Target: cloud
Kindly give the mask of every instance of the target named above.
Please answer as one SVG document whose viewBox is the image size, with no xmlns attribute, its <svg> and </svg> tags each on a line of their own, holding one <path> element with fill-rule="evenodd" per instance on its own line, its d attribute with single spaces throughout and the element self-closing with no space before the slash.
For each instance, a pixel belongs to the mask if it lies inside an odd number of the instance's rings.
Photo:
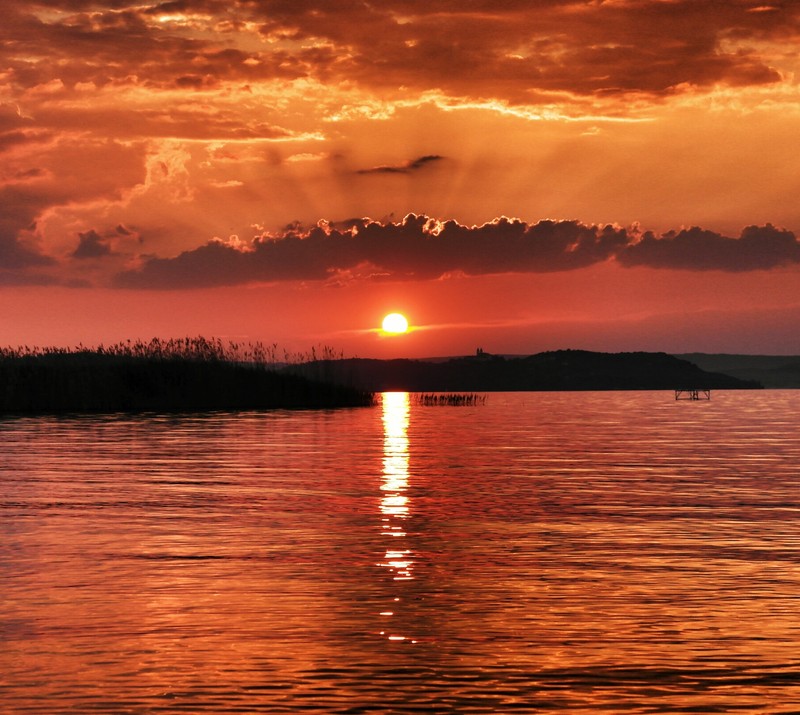
<svg viewBox="0 0 800 715">
<path fill-rule="evenodd" d="M 41 0 L 6 4 L 0 31 L 0 257 L 9 270 L 29 271 L 59 256 L 68 270 L 101 273 L 112 268 L 79 261 L 117 251 L 120 263 L 128 253 L 103 225 L 147 225 L 149 258 L 117 280 L 168 285 L 230 283 L 266 280 L 323 280 L 346 273 L 428 277 L 450 272 L 563 270 L 614 257 L 626 265 L 722 266 L 779 265 L 792 259 L 793 243 L 784 236 L 734 239 L 680 235 L 646 238 L 568 222 L 535 226 L 503 219 L 480 228 L 444 223 L 434 231 L 411 224 L 359 220 L 350 227 L 331 225 L 318 237 L 302 229 L 258 238 L 243 249 L 223 242 L 175 254 L 215 234 L 227 235 L 257 221 L 275 226 L 291 217 L 417 210 L 462 214 L 475 221 L 502 211 L 564 216 L 572 196 L 560 180 L 547 187 L 548 171 L 573 172 L 567 162 L 538 160 L 565 127 L 523 121 L 518 117 L 620 116 L 662 106 L 678 113 L 680 107 L 665 100 L 682 93 L 726 93 L 727 88 L 785 83 L 757 105 L 766 117 L 772 97 L 793 105 L 789 73 L 800 36 L 800 3 L 747 0 L 705 4 L 690 0 L 470 0 L 387 0 L 378 4 L 352 0 L 152 0 Z M 402 195 L 392 194 L 394 179 L 375 180 L 373 175 L 434 176 L 458 143 L 464 174 Z M 599 206 L 583 187 L 593 180 L 589 160 L 580 160 L 585 183 L 574 181 L 576 213 L 631 219 L 648 201 L 631 195 L 629 213 Z M 628 149 L 653 137 L 674 147 L 671 128 L 660 134 L 635 134 L 614 156 L 597 153 L 597 161 L 629 161 Z M 483 124 L 484 107 L 514 113 L 513 105 L 544 105 L 540 112 L 498 115 Z M 155 159 L 171 153 L 181 157 L 162 176 Z M 693 168 L 709 160 L 691 150 Z M 771 180 L 779 187 L 784 174 L 773 170 Z M 781 213 L 769 214 L 773 220 L 794 224 Z M 398 144 L 387 155 L 386 136 Z M 508 155 L 520 160 L 509 168 Z"/>
<path fill-rule="evenodd" d="M 775 228 L 770 223 L 762 227 L 748 225 L 737 239 L 695 227 L 665 234 L 657 239 L 652 233 L 645 233 L 640 241 L 626 247 L 616 257 L 622 265 L 691 270 L 716 270 L 737 272 L 768 269 L 800 263 L 800 244 L 792 232 Z"/>
<path fill-rule="evenodd" d="M 281 37 L 329 43 L 347 50 L 336 63 L 327 58 L 318 66 L 312 58 L 305 58 L 311 73 L 344 74 L 368 86 L 388 88 L 403 86 L 421 90 L 439 89 L 452 96 L 497 98 L 516 103 L 535 103 L 536 92 L 570 92 L 580 95 L 640 93 L 666 96 L 682 88 L 771 83 L 780 79 L 763 40 L 797 38 L 799 9 L 792 3 L 775 4 L 772 12 L 750 12 L 761 7 L 758 2 L 700 3 L 690 0 L 638 0 L 634 2 L 564 2 L 560 0 L 497 2 L 479 0 L 469 3 L 398 0 L 368 6 L 353 2 L 331 4 L 316 0 L 287 3 L 276 0 L 258 5 L 263 18 L 262 33 L 274 40 Z"/>
<path fill-rule="evenodd" d="M 411 214 L 399 222 L 381 223 L 362 218 L 333 224 L 324 222 L 306 231 L 294 224 L 278 235 L 262 234 L 248 244 L 216 240 L 172 258 L 146 257 L 139 268 L 118 274 L 114 282 L 119 287 L 168 289 L 281 281 L 324 281 L 343 275 L 368 275 L 399 280 L 433 279 L 452 273 L 475 275 L 506 273 L 537 273 L 574 270 L 612 259 L 627 267 L 641 266 L 702 271 L 714 270 L 727 271 L 761 270 L 800 263 L 800 245 L 793 233 L 770 226 L 748 226 L 737 239 L 695 228 L 658 236 L 610 225 L 588 225 L 575 221 L 543 221 L 533 224 L 503 217 L 479 226 L 465 226 L 454 221 L 440 222 L 428 217 Z"/>
<path fill-rule="evenodd" d="M 24 270 L 36 266 L 52 266 L 57 263 L 53 257 L 63 255 L 68 247 L 65 243 L 72 231 L 58 230 L 58 209 L 68 205 L 72 211 L 79 211 L 82 204 L 89 210 L 99 202 L 105 206 L 118 199 L 125 188 L 135 185 L 142 175 L 141 164 L 143 150 L 89 137 L 57 142 L 43 150 L 39 145 L 21 145 L 7 152 L 0 173 L 0 266 L 13 270 Z M 88 234 L 79 247 L 76 257 L 84 257 L 101 251 L 102 243 L 96 245 Z M 50 230 L 48 224 L 56 226 Z"/>
<path fill-rule="evenodd" d="M 32 267 L 46 266 L 55 263 L 52 259 L 40 253 L 29 240 L 25 240 L 25 235 L 31 232 L 34 227 L 34 222 L 39 206 L 38 197 L 15 186 L 0 186 L 0 271 L 26 269 Z"/>
<path fill-rule="evenodd" d="M 79 233 L 79 246 L 72 252 L 71 257 L 78 259 L 85 259 L 98 258 L 113 255 L 113 252 L 107 239 L 102 238 L 94 229 L 85 232 Z"/>
<path fill-rule="evenodd" d="M 10 86 L 72 95 L 77 86 L 111 87 L 134 86 L 149 90 L 182 90 L 187 93 L 219 87 L 227 82 L 314 81 L 336 87 L 347 81 L 376 92 L 439 91 L 454 98 L 493 99 L 525 104 L 552 100 L 553 93 L 566 92 L 585 97 L 639 93 L 664 96 L 693 87 L 758 85 L 782 79 L 775 65 L 781 43 L 794 43 L 800 36 L 800 7 L 787 1 L 768 5 L 751 0 L 714 3 L 691 0 L 638 0 L 634 2 L 567 2 L 563 0 L 443 2 L 396 0 L 368 4 L 351 0 L 294 0 L 166 2 L 152 5 L 130 2 L 50 2 L 13 4 L 5 11 L 0 37 L 0 67 L 6 68 Z M 253 42 L 255 32 L 268 42 Z"/>
<path fill-rule="evenodd" d="M 400 165 L 383 165 L 367 169 L 358 170 L 356 173 L 361 174 L 408 174 L 417 171 L 430 164 L 436 162 L 443 160 L 445 157 L 437 155 L 426 155 Z"/>
<path fill-rule="evenodd" d="M 43 255 L 19 241 L 15 236 L 4 233 L 0 229 L 0 271 L 5 271 L 10 269 L 14 270 L 36 266 L 45 266 L 54 264 L 53 259 Z"/>
<path fill-rule="evenodd" d="M 57 263 L 51 258 L 42 254 L 32 246 L 20 240 L 14 231 L 10 231 L 4 226 L 5 222 L 0 217 L 0 285 L 4 286 L 13 285 L 49 285 L 59 282 L 56 278 L 40 272 L 40 269 L 53 266 Z"/>
<path fill-rule="evenodd" d="M 51 286 L 60 285 L 59 280 L 52 276 L 39 273 L 20 273 L 12 271 L 6 271 L 0 268 L 0 286 L 5 287 L 38 286 Z M 75 287 L 84 287 L 76 284 Z"/>
</svg>

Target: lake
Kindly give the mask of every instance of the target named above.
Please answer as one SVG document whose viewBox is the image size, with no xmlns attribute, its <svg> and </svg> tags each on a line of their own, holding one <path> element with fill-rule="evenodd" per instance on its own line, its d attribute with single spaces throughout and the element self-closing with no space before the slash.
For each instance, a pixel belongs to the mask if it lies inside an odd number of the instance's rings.
<svg viewBox="0 0 800 715">
<path fill-rule="evenodd" d="M 7 713 L 495 713 L 499 712 L 574 713 L 800 713 L 800 391 L 715 391 L 710 402 L 676 402 L 670 392 L 493 393 L 477 406 L 422 406 L 406 393 L 387 393 L 379 407 L 331 411 L 5 418 L 0 423 L 0 712 Z"/>
</svg>

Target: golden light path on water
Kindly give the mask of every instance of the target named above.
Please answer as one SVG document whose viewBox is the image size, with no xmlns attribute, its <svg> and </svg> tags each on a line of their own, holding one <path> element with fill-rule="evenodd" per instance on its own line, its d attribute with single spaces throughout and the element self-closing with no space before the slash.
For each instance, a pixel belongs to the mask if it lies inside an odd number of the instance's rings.
<svg viewBox="0 0 800 715">
<path fill-rule="evenodd" d="M 384 432 L 383 449 L 383 476 L 381 488 L 383 495 L 380 501 L 381 523 L 381 533 L 390 539 L 380 565 L 390 572 L 394 581 L 409 581 L 413 579 L 413 554 L 407 543 L 407 532 L 404 522 L 410 514 L 410 501 L 407 493 L 409 486 L 409 441 L 408 436 L 409 414 L 409 394 L 405 392 L 388 392 L 382 394 L 382 419 Z M 382 630 L 380 634 L 393 641 L 403 641 L 409 636 L 389 630 Z M 394 608 L 381 611 L 381 616 L 393 617 L 401 596 L 394 596 Z"/>
</svg>

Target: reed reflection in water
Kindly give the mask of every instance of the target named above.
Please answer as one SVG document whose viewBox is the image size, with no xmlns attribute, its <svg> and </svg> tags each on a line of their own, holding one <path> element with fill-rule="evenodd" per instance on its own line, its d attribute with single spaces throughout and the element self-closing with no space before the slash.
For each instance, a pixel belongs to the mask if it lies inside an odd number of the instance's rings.
<svg viewBox="0 0 800 715">
<path fill-rule="evenodd" d="M 579 713 L 800 712 L 800 437 L 800 392 L 717 393 L 709 403 L 678 403 L 667 393 L 492 393 L 485 405 L 424 407 L 400 393 L 384 395 L 381 407 L 338 411 L 0 419 L 0 712 L 4 714 L 293 712 Z"/>
</svg>

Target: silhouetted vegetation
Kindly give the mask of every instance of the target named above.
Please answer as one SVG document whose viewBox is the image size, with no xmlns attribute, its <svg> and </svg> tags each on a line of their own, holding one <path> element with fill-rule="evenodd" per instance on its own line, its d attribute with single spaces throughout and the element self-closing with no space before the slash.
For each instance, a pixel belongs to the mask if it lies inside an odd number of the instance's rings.
<svg viewBox="0 0 800 715">
<path fill-rule="evenodd" d="M 303 355 L 278 354 L 276 345 L 266 346 L 260 343 L 239 343 L 198 337 L 167 340 L 131 341 L 93 348 L 30 347 L 0 348 L 0 413 L 13 413 L 147 411 L 194 411 L 232 409 L 321 408 L 372 405 L 374 401 L 373 393 L 343 385 L 336 381 L 300 375 L 285 370 L 286 361 L 304 359 Z"/>
<path fill-rule="evenodd" d="M 415 393 L 412 397 L 414 404 L 425 406 L 472 406 L 485 404 L 487 396 L 474 393 Z"/>
</svg>

